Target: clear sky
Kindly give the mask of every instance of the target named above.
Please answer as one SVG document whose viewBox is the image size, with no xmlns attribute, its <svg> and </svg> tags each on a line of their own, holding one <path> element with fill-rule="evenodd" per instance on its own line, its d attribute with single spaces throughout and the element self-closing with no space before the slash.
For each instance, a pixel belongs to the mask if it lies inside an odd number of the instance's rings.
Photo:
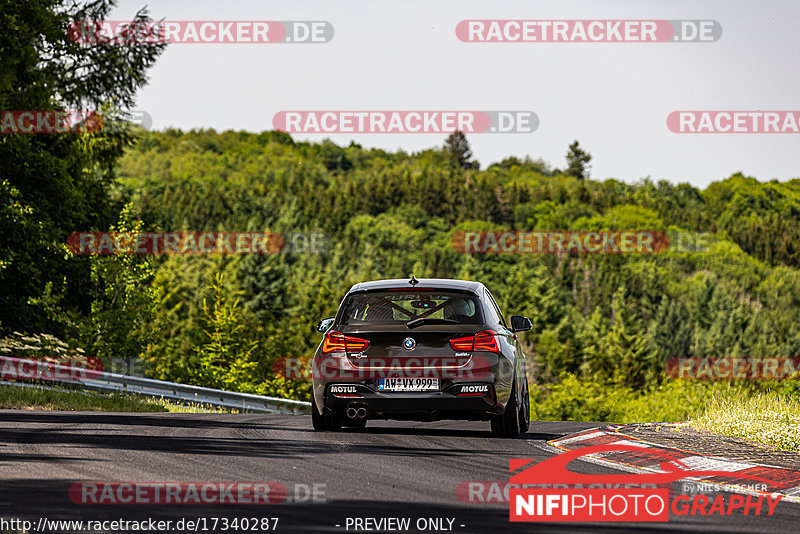
<svg viewBox="0 0 800 534">
<path fill-rule="evenodd" d="M 483 168 L 510 155 L 540 157 L 555 166 L 563 166 L 567 146 L 576 138 L 593 156 L 591 177 L 635 181 L 646 176 L 702 186 L 738 171 L 766 180 L 800 177 L 800 134 L 674 134 L 667 129 L 666 116 L 674 110 L 800 110 L 800 33 L 797 28 L 800 5 L 796 0 L 519 0 L 497 1 L 449 0 L 164 0 L 148 4 L 153 18 L 172 20 L 326 20 L 334 26 L 336 36 L 327 44 L 177 44 L 169 46 L 150 74 L 150 83 L 139 92 L 137 108 L 152 115 L 153 127 L 206 128 L 258 131 L 272 129 L 272 116 L 280 110 L 533 110 L 541 122 L 536 132 L 521 134 L 471 134 L 468 139 Z M 722 37 L 713 43 L 464 43 L 456 37 L 455 26 L 463 19 L 712 19 L 722 24 Z M 413 151 L 443 144 L 444 134 L 333 134 L 333 142 L 346 145 L 352 140 L 366 146 Z M 121 0 L 110 19 L 128 19 L 145 4 L 144 0 Z M 295 135 L 295 139 L 320 140 L 322 135 Z"/>
</svg>

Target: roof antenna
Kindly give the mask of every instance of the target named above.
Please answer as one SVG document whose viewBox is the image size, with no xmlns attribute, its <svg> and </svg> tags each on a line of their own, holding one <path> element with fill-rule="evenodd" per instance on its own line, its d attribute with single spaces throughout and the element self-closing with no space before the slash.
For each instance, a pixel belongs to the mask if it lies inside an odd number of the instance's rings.
<svg viewBox="0 0 800 534">
<path fill-rule="evenodd" d="M 411 279 L 409 280 L 409 284 L 413 286 L 415 286 L 420 283 L 419 282 L 415 277 L 412 273 Z"/>
</svg>

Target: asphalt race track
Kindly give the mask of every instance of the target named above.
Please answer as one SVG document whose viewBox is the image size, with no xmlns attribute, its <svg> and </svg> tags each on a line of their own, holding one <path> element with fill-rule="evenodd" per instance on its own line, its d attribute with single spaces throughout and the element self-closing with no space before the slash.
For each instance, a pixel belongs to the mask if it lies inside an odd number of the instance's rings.
<svg viewBox="0 0 800 534">
<path fill-rule="evenodd" d="M 532 423 L 531 432 L 516 440 L 489 438 L 489 423 L 446 422 L 442 423 L 371 422 L 365 431 L 345 430 L 338 433 L 313 433 L 309 416 L 282 416 L 219 414 L 133 414 L 0 411 L 0 518 L 28 518 L 36 524 L 41 518 L 67 520 L 157 519 L 170 520 L 222 517 L 279 517 L 277 532 L 367 532 L 346 527 L 348 518 L 410 517 L 412 528 L 404 532 L 420 532 L 412 526 L 420 518 L 451 518 L 453 532 L 474 533 L 552 531 L 618 532 L 641 531 L 796 532 L 800 521 L 800 505 L 780 502 L 773 516 L 671 517 L 669 523 L 509 524 L 507 504 L 465 504 L 456 497 L 456 487 L 463 481 L 507 481 L 509 458 L 544 459 L 552 455 L 544 441 L 594 426 L 586 423 Z M 280 504 L 244 505 L 198 505 L 74 504 L 68 496 L 72 483 L 89 481 L 114 482 L 279 482 L 287 488 L 288 500 Z M 612 469 L 579 461 L 574 470 L 589 473 L 614 473 Z M 317 502 L 309 502 L 314 483 L 318 489 Z"/>
</svg>

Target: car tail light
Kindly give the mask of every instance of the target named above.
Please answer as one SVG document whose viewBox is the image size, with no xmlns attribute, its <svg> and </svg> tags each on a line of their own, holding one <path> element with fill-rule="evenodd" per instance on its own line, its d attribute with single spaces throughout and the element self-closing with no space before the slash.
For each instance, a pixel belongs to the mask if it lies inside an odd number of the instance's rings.
<svg viewBox="0 0 800 534">
<path fill-rule="evenodd" d="M 345 335 L 337 331 L 331 331 L 324 337 L 322 348 L 322 354 L 337 352 L 361 352 L 368 347 L 369 341 L 364 339 Z"/>
<path fill-rule="evenodd" d="M 455 351 L 482 351 L 499 352 L 500 350 L 496 338 L 496 332 L 489 330 L 484 330 L 472 336 L 453 339 L 450 340 L 450 346 Z"/>
<path fill-rule="evenodd" d="M 455 351 L 472 351 L 474 346 L 474 336 L 452 339 L 449 341 L 451 348 Z"/>
</svg>

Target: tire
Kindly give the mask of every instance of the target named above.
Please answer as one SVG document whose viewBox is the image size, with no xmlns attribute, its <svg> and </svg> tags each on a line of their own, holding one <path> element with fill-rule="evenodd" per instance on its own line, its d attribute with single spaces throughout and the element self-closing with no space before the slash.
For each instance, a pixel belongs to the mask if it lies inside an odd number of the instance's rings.
<svg viewBox="0 0 800 534">
<path fill-rule="evenodd" d="M 323 415 L 319 414 L 313 393 L 312 394 L 312 424 L 315 431 L 337 431 L 341 428 L 343 416 L 337 414 L 331 415 Z"/>
<path fill-rule="evenodd" d="M 519 411 L 519 423 L 520 433 L 523 434 L 529 431 L 530 425 L 530 399 L 527 380 L 527 375 L 525 378 L 525 386 L 522 400 L 522 404 Z"/>
<path fill-rule="evenodd" d="M 503 415 L 493 417 L 491 421 L 492 436 L 506 438 L 517 438 L 520 434 L 520 412 L 516 397 L 516 385 L 513 385 L 511 392 L 510 397 Z"/>
</svg>

